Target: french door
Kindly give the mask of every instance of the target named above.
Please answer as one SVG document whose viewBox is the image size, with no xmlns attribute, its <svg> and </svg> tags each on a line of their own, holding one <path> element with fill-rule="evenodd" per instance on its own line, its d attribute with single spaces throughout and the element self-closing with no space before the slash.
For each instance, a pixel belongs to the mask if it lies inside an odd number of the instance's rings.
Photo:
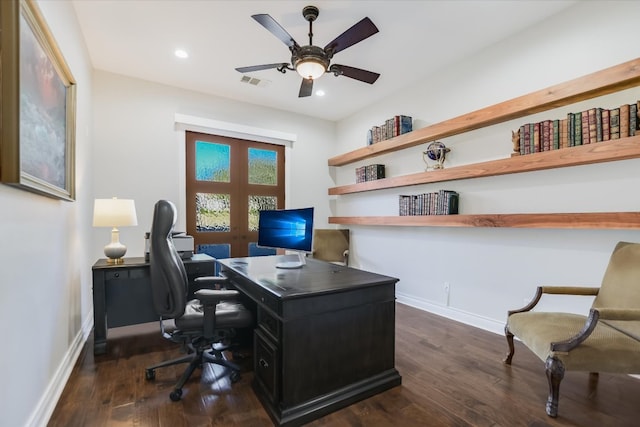
<svg viewBox="0 0 640 427">
<path fill-rule="evenodd" d="M 216 258 L 253 256 L 274 254 L 275 250 L 257 247 L 258 215 L 259 210 L 284 208 L 284 146 L 186 131 L 186 221 L 188 234 L 193 236 L 196 253 L 206 253 Z"/>
</svg>

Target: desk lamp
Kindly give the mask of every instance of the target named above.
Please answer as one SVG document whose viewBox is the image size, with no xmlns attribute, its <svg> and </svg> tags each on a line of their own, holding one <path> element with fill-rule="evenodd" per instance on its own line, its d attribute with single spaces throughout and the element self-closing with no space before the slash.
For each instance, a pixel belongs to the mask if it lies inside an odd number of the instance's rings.
<svg viewBox="0 0 640 427">
<path fill-rule="evenodd" d="M 104 247 L 104 252 L 107 257 L 108 264 L 121 264 L 127 249 L 119 240 L 119 231 L 116 227 L 123 226 L 137 226 L 137 219 L 134 200 L 126 199 L 119 199 L 115 198 L 109 199 L 95 199 L 94 204 L 93 227 L 112 227 L 111 236 L 111 242 Z"/>
</svg>

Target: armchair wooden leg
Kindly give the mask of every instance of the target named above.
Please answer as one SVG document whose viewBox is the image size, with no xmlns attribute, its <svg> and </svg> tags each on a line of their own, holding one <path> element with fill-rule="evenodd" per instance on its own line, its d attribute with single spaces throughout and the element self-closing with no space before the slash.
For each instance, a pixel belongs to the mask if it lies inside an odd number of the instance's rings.
<svg viewBox="0 0 640 427">
<path fill-rule="evenodd" d="M 505 325 L 505 334 L 507 341 L 509 349 L 509 353 L 508 353 L 503 361 L 506 364 L 511 365 L 513 354 L 514 356 L 514 335 L 509 331 L 508 326 L 509 325 Z"/>
<path fill-rule="evenodd" d="M 559 394 L 559 387 L 564 375 L 565 369 L 563 363 L 559 360 L 553 357 L 548 357 L 545 363 L 545 369 L 549 386 L 549 394 L 546 406 L 546 412 L 548 416 L 557 418 Z"/>
</svg>

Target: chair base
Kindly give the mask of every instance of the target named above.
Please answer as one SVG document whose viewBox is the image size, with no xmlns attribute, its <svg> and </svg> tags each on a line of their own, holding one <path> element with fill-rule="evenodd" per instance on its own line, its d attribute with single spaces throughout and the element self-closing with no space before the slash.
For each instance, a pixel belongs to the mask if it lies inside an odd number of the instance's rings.
<svg viewBox="0 0 640 427">
<path fill-rule="evenodd" d="M 183 386 L 189 379 L 195 370 L 202 367 L 204 363 L 211 363 L 226 367 L 230 369 L 230 380 L 234 383 L 240 379 L 240 367 L 226 358 L 223 352 L 226 348 L 216 348 L 213 345 L 209 348 L 197 348 L 192 345 L 188 345 L 188 354 L 181 357 L 156 364 L 145 369 L 145 379 L 150 381 L 155 379 L 155 370 L 159 368 L 185 363 L 189 364 L 174 387 L 170 395 L 171 401 L 177 401 L 181 400 Z"/>
</svg>

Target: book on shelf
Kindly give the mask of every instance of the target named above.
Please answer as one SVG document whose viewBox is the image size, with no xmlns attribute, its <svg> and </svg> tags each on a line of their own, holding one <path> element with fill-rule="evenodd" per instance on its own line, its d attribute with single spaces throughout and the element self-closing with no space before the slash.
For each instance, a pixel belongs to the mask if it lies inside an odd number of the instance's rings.
<svg viewBox="0 0 640 427">
<path fill-rule="evenodd" d="M 610 110 L 610 139 L 613 140 L 620 138 L 620 108 L 615 108 Z"/>
<path fill-rule="evenodd" d="M 561 149 L 569 147 L 568 146 L 568 121 L 565 117 L 565 119 L 560 120 L 560 147 Z"/>
<path fill-rule="evenodd" d="M 593 143 L 597 142 L 597 136 L 596 113 L 596 108 L 590 108 L 587 112 L 587 121 L 588 137 L 589 143 Z"/>
<path fill-rule="evenodd" d="M 622 104 L 619 109 L 620 110 L 619 115 L 620 138 L 624 138 L 629 136 L 629 129 L 630 119 L 629 115 L 630 111 L 629 104 Z"/>
<path fill-rule="evenodd" d="M 595 142 L 599 142 L 603 141 L 603 126 L 602 117 L 603 109 L 601 108 L 596 108 L 594 109 L 595 121 Z"/>
<path fill-rule="evenodd" d="M 638 122 L 638 104 L 630 104 L 629 125 L 629 136 L 634 136 L 637 134 Z"/>
<path fill-rule="evenodd" d="M 412 121 L 412 116 L 400 115 L 398 119 L 399 121 L 399 131 L 398 133 L 399 135 L 410 132 L 413 130 Z"/>
<path fill-rule="evenodd" d="M 610 140 L 610 110 L 606 109 L 602 109 L 602 141 L 606 141 Z"/>
<path fill-rule="evenodd" d="M 580 111 L 579 113 L 575 113 L 573 114 L 574 122 L 574 146 L 577 146 L 582 145 L 583 141 L 582 140 L 582 115 Z"/>
<path fill-rule="evenodd" d="M 551 147 L 550 136 L 551 129 L 550 128 L 551 124 L 551 120 L 545 120 L 540 123 L 541 131 L 541 147 L 540 151 L 550 151 Z"/>
<path fill-rule="evenodd" d="M 561 148 L 560 141 L 560 120 L 556 119 L 551 122 L 552 130 L 552 135 L 551 148 L 552 150 L 556 150 Z"/>
<path fill-rule="evenodd" d="M 524 147 L 521 148 L 521 153 L 528 154 L 530 154 L 531 150 L 530 151 L 531 145 L 531 128 L 530 124 L 523 125 L 524 129 Z"/>
<path fill-rule="evenodd" d="M 582 141 L 582 145 L 590 144 L 589 116 L 588 118 L 589 111 L 587 110 L 580 113 L 581 117 L 581 123 Z"/>
</svg>

